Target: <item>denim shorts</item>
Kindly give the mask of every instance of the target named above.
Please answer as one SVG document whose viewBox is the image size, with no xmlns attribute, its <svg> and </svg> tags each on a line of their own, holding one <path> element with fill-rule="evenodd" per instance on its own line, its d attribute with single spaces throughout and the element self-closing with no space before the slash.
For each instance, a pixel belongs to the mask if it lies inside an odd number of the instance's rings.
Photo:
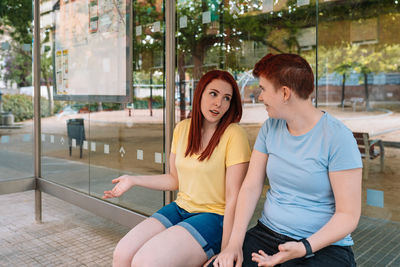
<svg viewBox="0 0 400 267">
<path fill-rule="evenodd" d="M 243 267 L 254 267 L 258 266 L 257 263 L 252 261 L 252 253 L 261 250 L 270 255 L 274 254 L 278 252 L 278 245 L 290 241 L 298 241 L 285 235 L 280 234 L 273 231 L 259 221 L 256 226 L 247 231 L 243 246 Z M 281 264 L 275 266 L 288 267 L 302 266 L 313 267 L 354 267 L 356 264 L 351 246 L 343 246 L 331 245 L 314 252 L 315 256 L 308 258 L 299 258 L 293 259 Z"/>
<path fill-rule="evenodd" d="M 201 212 L 202 213 L 190 213 L 179 207 L 174 201 L 162 208 L 151 216 L 159 221 L 167 228 L 178 225 L 184 228 L 193 236 L 203 249 L 209 259 L 220 252 L 222 239 L 223 223 L 223 216 L 218 214 Z"/>
</svg>

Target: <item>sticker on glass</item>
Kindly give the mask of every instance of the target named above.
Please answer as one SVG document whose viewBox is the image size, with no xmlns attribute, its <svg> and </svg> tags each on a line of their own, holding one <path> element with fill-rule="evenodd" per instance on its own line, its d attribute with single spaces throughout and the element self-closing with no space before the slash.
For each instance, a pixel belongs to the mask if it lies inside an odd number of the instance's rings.
<svg viewBox="0 0 400 267">
<path fill-rule="evenodd" d="M 309 5 L 310 3 L 310 1 L 308 0 L 297 0 L 297 7 L 304 6 L 305 5 Z"/>
<path fill-rule="evenodd" d="M 153 32 L 160 32 L 161 25 L 160 22 L 161 21 L 157 21 L 153 23 L 153 27 L 151 28 L 153 28 Z"/>
<path fill-rule="evenodd" d="M 155 163 L 162 163 L 162 154 L 157 152 L 155 152 Z"/>
<path fill-rule="evenodd" d="M 88 147 L 88 141 L 83 141 L 83 149 L 86 149 L 87 151 Z"/>
<path fill-rule="evenodd" d="M 108 144 L 104 144 L 104 154 L 109 154 L 110 152 L 109 145 Z"/>
<path fill-rule="evenodd" d="M 138 36 L 142 35 L 142 26 L 138 25 L 140 26 L 136 26 L 136 36 Z"/>
<path fill-rule="evenodd" d="M 143 160 L 143 150 L 139 150 L 138 148 L 137 153 L 137 159 L 139 160 Z"/>
<path fill-rule="evenodd" d="M 262 6 L 262 11 L 265 13 L 272 12 L 273 10 L 273 5 L 274 7 L 273 0 L 264 0 Z"/>
<path fill-rule="evenodd" d="M 96 143 L 95 142 L 91 142 L 91 151 L 95 152 L 96 150 Z"/>
<path fill-rule="evenodd" d="M 180 16 L 179 23 L 179 27 L 182 28 L 186 28 L 187 26 L 187 16 L 182 16 L 181 18 Z"/>
<path fill-rule="evenodd" d="M 205 24 L 210 23 L 211 21 L 211 12 L 209 11 L 205 11 L 207 12 L 203 12 L 202 15 L 202 23 Z"/>
</svg>

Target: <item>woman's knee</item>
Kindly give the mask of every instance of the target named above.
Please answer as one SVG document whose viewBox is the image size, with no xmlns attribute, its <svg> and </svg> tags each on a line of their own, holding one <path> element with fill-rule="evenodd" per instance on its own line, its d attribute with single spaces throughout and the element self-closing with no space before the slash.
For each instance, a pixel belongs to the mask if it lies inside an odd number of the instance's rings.
<svg viewBox="0 0 400 267">
<path fill-rule="evenodd" d="M 120 241 L 114 250 L 113 255 L 113 267 L 128 266 L 130 266 L 133 256 L 130 250 L 124 248 Z"/>
<path fill-rule="evenodd" d="M 156 262 L 156 257 L 153 256 L 153 257 L 146 255 L 142 253 L 138 253 L 141 251 L 139 251 L 133 258 L 130 264 L 131 267 L 135 267 L 152 266 L 159 266 L 161 265 Z"/>
</svg>

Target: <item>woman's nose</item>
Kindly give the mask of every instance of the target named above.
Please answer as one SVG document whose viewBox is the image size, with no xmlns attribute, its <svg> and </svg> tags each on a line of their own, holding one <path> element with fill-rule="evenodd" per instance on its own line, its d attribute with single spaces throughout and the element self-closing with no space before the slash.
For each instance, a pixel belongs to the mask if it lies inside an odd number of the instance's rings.
<svg viewBox="0 0 400 267">
<path fill-rule="evenodd" d="M 214 102 L 214 105 L 218 107 L 221 106 L 222 99 L 218 98 L 216 98 Z"/>
</svg>

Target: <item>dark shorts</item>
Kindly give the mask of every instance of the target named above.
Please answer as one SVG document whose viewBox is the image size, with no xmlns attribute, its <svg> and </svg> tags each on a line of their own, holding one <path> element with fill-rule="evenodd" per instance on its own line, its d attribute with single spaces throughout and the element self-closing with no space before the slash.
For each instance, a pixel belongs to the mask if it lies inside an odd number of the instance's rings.
<svg viewBox="0 0 400 267">
<path fill-rule="evenodd" d="M 270 255 L 278 253 L 278 245 L 290 241 L 298 241 L 285 235 L 280 234 L 273 231 L 260 222 L 256 226 L 247 231 L 243 246 L 243 256 L 244 258 L 243 267 L 258 267 L 257 263 L 252 261 L 252 253 L 261 250 Z M 320 250 L 314 253 L 316 255 L 308 259 L 300 258 L 291 260 L 276 266 L 287 267 L 297 266 L 318 267 L 351 267 L 356 266 L 353 252 L 351 246 L 341 246 L 331 245 Z"/>
<path fill-rule="evenodd" d="M 222 239 L 223 221 L 223 216 L 215 213 L 190 213 L 179 207 L 174 201 L 162 208 L 151 216 L 152 217 L 158 220 L 167 228 L 176 225 L 183 227 L 194 237 L 203 249 L 209 259 L 220 252 Z"/>
</svg>

